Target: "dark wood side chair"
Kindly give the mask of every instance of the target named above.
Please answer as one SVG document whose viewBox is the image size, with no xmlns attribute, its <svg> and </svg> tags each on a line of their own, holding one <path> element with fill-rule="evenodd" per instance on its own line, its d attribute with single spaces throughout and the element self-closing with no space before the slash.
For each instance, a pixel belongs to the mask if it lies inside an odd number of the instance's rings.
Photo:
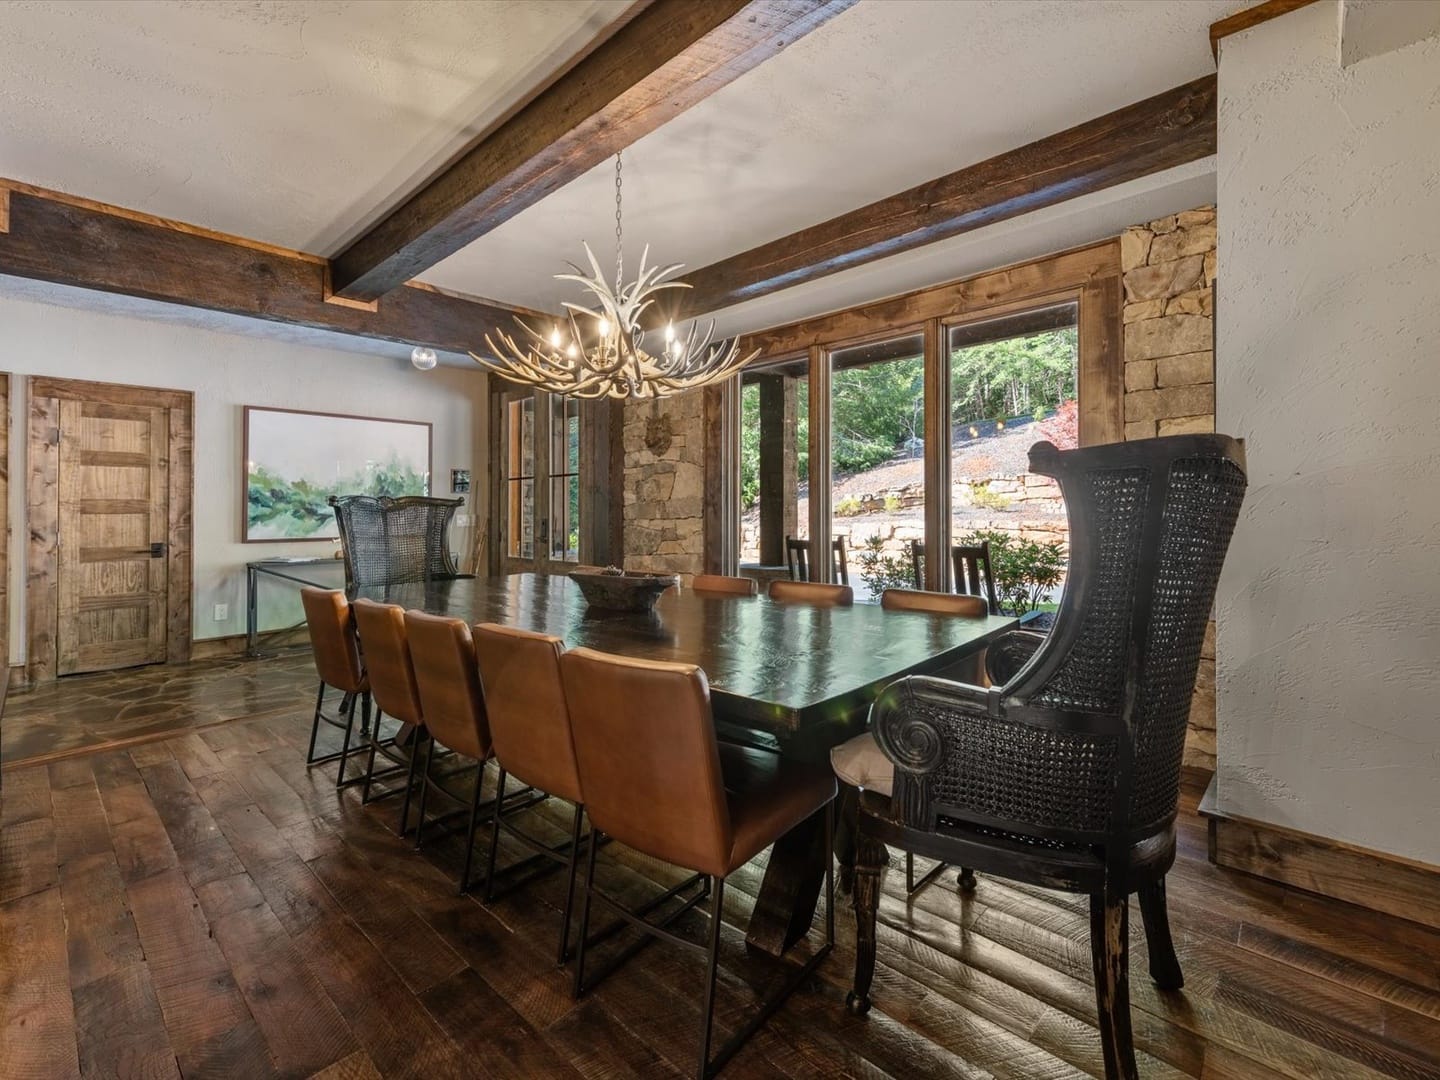
<svg viewBox="0 0 1440 1080">
<path fill-rule="evenodd" d="M 369 732 L 371 716 L 370 686 L 363 667 L 349 604 L 343 592 L 307 586 L 300 589 L 314 660 L 320 679 L 306 759 L 307 768 L 339 760 L 337 789 L 347 785 L 345 773 L 351 753 L 361 751 Z M 317 737 L 321 721 L 344 731 L 341 750 L 316 757 Z M 342 696 L 338 711 L 333 717 L 324 712 L 324 700 L 327 687 L 339 690 Z M 351 751 L 351 741 L 355 734 L 355 715 L 358 704 L 361 713 L 360 742 Z"/>
<path fill-rule="evenodd" d="M 420 771 L 420 796 L 416 827 L 416 848 L 422 845 L 428 795 L 432 789 L 452 799 L 456 798 L 434 773 L 434 747 L 438 745 L 475 762 L 473 785 L 468 804 L 465 857 L 458 887 L 462 894 L 468 889 L 476 828 L 482 807 L 482 793 L 485 765 L 492 755 L 491 734 L 471 630 L 463 620 L 407 611 L 403 620 L 427 735 Z"/>
<path fill-rule="evenodd" d="M 758 594 L 758 580 L 748 577 L 738 577 L 708 574 L 699 574 L 693 578 L 691 587 L 694 592 L 701 594 L 735 596 L 754 596 Z"/>
<path fill-rule="evenodd" d="M 922 539 L 912 539 L 909 543 L 909 552 L 911 561 L 913 589 L 918 590 L 925 590 L 924 574 L 925 544 Z"/>
<path fill-rule="evenodd" d="M 580 778 L 595 837 L 605 834 L 636 851 L 703 875 L 703 891 L 680 909 L 691 907 L 709 888 L 711 899 L 697 1077 L 712 1076 L 815 969 L 833 946 L 833 874 L 831 861 L 826 864 L 826 928 L 824 944 L 759 1005 L 757 1012 L 710 1058 L 716 979 L 726 877 L 803 821 L 824 812 L 826 851 L 831 851 L 835 782 L 828 770 L 763 751 L 717 743 L 705 673 L 692 665 L 640 661 L 579 648 L 563 655 L 561 666 L 572 719 Z M 589 847 L 574 984 L 577 997 L 593 987 L 584 981 L 592 902 L 604 903 L 640 930 L 692 948 L 701 948 L 622 906 L 595 886 L 596 843 Z"/>
<path fill-rule="evenodd" d="M 568 960 L 573 902 L 584 812 L 584 802 L 560 667 L 565 647 L 560 638 L 496 624 L 477 624 L 474 630 L 481 679 L 487 698 L 495 756 L 500 768 L 486 879 L 486 902 L 494 898 L 497 853 L 502 829 L 541 858 L 550 859 L 567 868 L 567 884 L 558 957 L 560 965 Z M 536 790 L 569 802 L 574 806 L 570 844 L 558 849 L 542 843 L 504 816 L 503 798 L 510 775 Z"/>
<path fill-rule="evenodd" d="M 417 765 L 426 739 L 422 706 L 408 642 L 403 608 L 361 598 L 353 601 L 352 610 L 370 681 L 377 712 L 368 741 L 369 760 L 362 792 L 362 804 L 370 801 L 377 752 L 404 766 L 407 776 L 402 792 L 402 805 L 396 830 L 402 837 L 408 832 L 409 812 Z M 409 725 L 408 758 L 395 756 L 396 742 L 384 745 L 379 737 L 382 716 L 387 716 L 403 725 Z"/>
<path fill-rule="evenodd" d="M 953 545 L 951 551 L 956 593 L 985 597 L 991 614 L 1001 614 L 996 588 L 989 541 L 985 541 L 977 546 Z"/>
<path fill-rule="evenodd" d="M 810 566 L 812 545 L 811 541 L 786 536 L 786 555 L 791 581 L 807 582 L 811 580 Z M 841 536 L 832 539 L 832 559 L 833 577 L 837 583 L 848 585 L 848 562 L 845 538 Z"/>
<path fill-rule="evenodd" d="M 771 600 L 787 602 L 803 603 L 821 607 L 850 606 L 855 601 L 852 587 L 848 585 L 818 583 L 803 581 L 773 580 L 768 587 L 768 595 Z"/>
<path fill-rule="evenodd" d="M 1031 471 L 1057 478 L 1066 501 L 1071 539 L 1069 581 L 1053 628 L 1008 682 L 986 689 L 918 675 L 888 686 L 871 711 L 872 734 L 881 756 L 860 799 L 854 893 L 858 932 L 855 986 L 846 1003 L 855 1014 L 867 1011 L 876 953 L 875 924 L 885 845 L 1049 888 L 1088 894 L 1099 1023 L 1107 1078 L 1137 1078 L 1130 1021 L 1128 982 L 1128 896 L 1138 893 L 1147 933 L 1151 978 L 1164 990 L 1180 989 L 1184 981 L 1171 940 L 1165 902 L 1165 875 L 1173 862 L 1180 770 L 1191 697 L 1207 619 L 1246 486 L 1243 448 L 1226 435 L 1186 435 L 1062 451 L 1045 442 L 1031 448 Z"/>
</svg>

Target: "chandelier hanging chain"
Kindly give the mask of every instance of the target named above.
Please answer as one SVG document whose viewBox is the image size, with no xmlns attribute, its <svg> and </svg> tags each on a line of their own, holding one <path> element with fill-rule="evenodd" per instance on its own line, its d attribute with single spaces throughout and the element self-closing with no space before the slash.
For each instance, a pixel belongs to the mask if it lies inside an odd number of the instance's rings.
<svg viewBox="0 0 1440 1080">
<path fill-rule="evenodd" d="M 714 320 L 702 334 L 695 322 L 678 334 L 672 322 L 665 324 L 661 349 L 653 353 L 645 349 L 646 325 L 655 326 L 655 317 L 644 315 L 661 290 L 691 288 L 686 282 L 665 280 L 683 266 L 647 267 L 648 245 L 641 254 L 637 280 L 627 285 L 624 280 L 621 154 L 615 157 L 615 223 L 616 267 L 614 288 L 609 287 L 593 251 L 584 243 L 591 274 L 570 263 L 573 273 L 556 275 L 557 280 L 575 281 L 595 297 L 598 309 L 565 300 L 564 313 L 544 332 L 517 316 L 514 321 L 525 336 L 520 340 L 498 328 L 484 338 L 489 355 L 470 354 L 481 365 L 505 379 L 552 393 L 586 399 L 602 398 L 639 399 L 664 397 L 731 378 L 760 353 L 758 349 L 742 357 L 737 338 L 714 342 Z"/>
<path fill-rule="evenodd" d="M 617 153 L 615 161 L 615 227 L 616 249 L 616 293 L 620 292 L 623 286 L 623 251 L 621 154 Z"/>
</svg>

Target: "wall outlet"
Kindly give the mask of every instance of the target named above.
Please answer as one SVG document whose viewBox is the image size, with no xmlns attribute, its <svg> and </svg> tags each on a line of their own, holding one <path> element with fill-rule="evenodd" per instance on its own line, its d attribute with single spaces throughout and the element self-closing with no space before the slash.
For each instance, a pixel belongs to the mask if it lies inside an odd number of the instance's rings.
<svg viewBox="0 0 1440 1080">
<path fill-rule="evenodd" d="M 218 622 L 223 621 L 227 621 L 229 616 L 228 609 L 228 604 L 222 603 L 214 604 L 214 621 Z"/>
<path fill-rule="evenodd" d="M 457 527 L 465 528 L 471 526 L 471 518 L 469 514 L 463 513 L 456 514 L 455 521 Z"/>
</svg>

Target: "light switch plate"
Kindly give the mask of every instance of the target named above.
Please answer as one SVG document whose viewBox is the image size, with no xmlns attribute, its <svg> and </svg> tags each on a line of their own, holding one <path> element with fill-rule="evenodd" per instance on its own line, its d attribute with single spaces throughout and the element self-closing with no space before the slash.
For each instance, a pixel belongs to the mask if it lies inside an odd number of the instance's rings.
<svg viewBox="0 0 1440 1080">
<path fill-rule="evenodd" d="M 214 621 L 218 622 L 228 620 L 228 604 L 222 603 L 214 604 Z"/>
</svg>

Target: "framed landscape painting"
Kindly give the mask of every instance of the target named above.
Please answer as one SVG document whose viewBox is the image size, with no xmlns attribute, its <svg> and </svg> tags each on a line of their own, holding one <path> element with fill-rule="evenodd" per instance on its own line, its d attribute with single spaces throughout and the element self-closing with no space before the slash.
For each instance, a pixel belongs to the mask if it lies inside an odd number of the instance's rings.
<svg viewBox="0 0 1440 1080">
<path fill-rule="evenodd" d="M 243 542 L 286 542 L 336 539 L 338 534 L 334 513 L 326 501 L 330 495 L 358 494 L 393 497 L 429 494 L 431 467 L 432 427 L 430 423 L 246 406 L 243 421 Z"/>
</svg>

